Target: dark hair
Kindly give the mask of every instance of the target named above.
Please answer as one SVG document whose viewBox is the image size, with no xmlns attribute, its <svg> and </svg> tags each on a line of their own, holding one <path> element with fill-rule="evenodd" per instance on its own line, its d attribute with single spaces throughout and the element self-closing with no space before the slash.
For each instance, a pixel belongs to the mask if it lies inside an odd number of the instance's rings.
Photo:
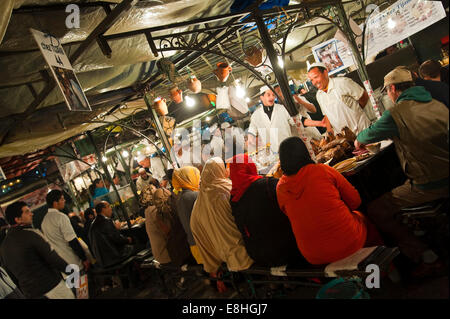
<svg viewBox="0 0 450 319">
<path fill-rule="evenodd" d="M 54 202 L 58 202 L 60 199 L 62 195 L 63 197 L 63 192 L 59 190 L 53 190 L 49 192 L 46 197 L 46 201 L 48 206 L 48 208 L 53 208 L 53 204 Z"/>
<path fill-rule="evenodd" d="M 414 82 L 401 82 L 403 83 L 399 83 L 393 84 L 396 90 L 402 92 L 414 86 L 415 86 Z"/>
<path fill-rule="evenodd" d="M 150 179 L 149 184 L 153 185 L 157 188 L 160 188 L 160 184 L 158 180 L 152 177 L 150 177 L 151 181 Z"/>
<path fill-rule="evenodd" d="M 101 180 L 102 179 L 98 178 L 96 179 L 95 179 L 91 185 L 89 187 L 89 192 L 90 192 L 92 196 L 94 196 L 96 187 L 96 184 L 100 182 Z"/>
<path fill-rule="evenodd" d="M 301 138 L 297 137 L 289 137 L 280 143 L 279 151 L 280 165 L 283 172 L 286 176 L 294 175 L 303 167 L 309 164 L 314 164 L 314 162 L 311 158 L 307 148 Z"/>
<path fill-rule="evenodd" d="M 168 180 L 171 181 L 173 176 L 174 169 L 168 169 L 166 173 Z"/>
<path fill-rule="evenodd" d="M 316 68 L 321 72 L 319 73 L 325 73 L 323 72 L 327 70 L 327 69 L 323 67 L 319 66 L 315 66 L 308 70 L 308 72 Z"/>
<path fill-rule="evenodd" d="M 84 212 L 84 216 L 86 220 L 86 221 L 90 219 L 88 217 L 92 216 L 93 218 L 91 219 L 95 218 L 95 214 L 93 208 L 87 208 Z"/>
<path fill-rule="evenodd" d="M 0 228 L 4 226 L 7 226 L 8 224 L 4 218 L 0 218 Z"/>
<path fill-rule="evenodd" d="M 419 68 L 419 74 L 420 74 L 422 78 L 426 76 L 433 78 L 440 76 L 441 72 L 441 65 L 438 61 L 432 60 L 428 60 L 421 64 Z"/>
<path fill-rule="evenodd" d="M 106 209 L 106 202 L 103 201 L 99 202 L 95 207 L 95 211 L 96 209 L 97 214 L 101 214 L 102 211 L 105 207 Z"/>
<path fill-rule="evenodd" d="M 7 221 L 10 225 L 14 225 L 17 224 L 15 220 L 15 218 L 20 218 L 22 215 L 22 208 L 28 205 L 24 202 L 22 201 L 18 201 L 8 206 L 5 211 L 5 217 Z"/>
</svg>

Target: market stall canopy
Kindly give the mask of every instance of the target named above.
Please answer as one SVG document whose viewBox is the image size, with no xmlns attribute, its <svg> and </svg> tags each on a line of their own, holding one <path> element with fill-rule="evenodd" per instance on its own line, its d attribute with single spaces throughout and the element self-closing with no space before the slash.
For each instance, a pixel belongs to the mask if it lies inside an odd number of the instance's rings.
<svg viewBox="0 0 450 319">
<path fill-rule="evenodd" d="M 154 87 L 154 94 L 168 97 L 169 79 L 162 77 L 156 61 L 162 58 L 161 52 L 157 57 L 151 48 L 147 37 L 143 34 L 132 35 L 125 38 L 113 38 L 116 34 L 226 14 L 240 1 L 186 0 L 142 1 L 134 0 L 115 1 L 51 0 L 2 0 L 0 7 L 0 157 L 19 155 L 40 150 L 71 137 L 105 124 L 101 123 L 89 123 L 107 114 L 107 121 L 113 121 L 131 115 L 135 109 L 127 103 L 140 98 L 136 85 L 151 80 L 159 84 Z M 48 32 L 59 38 L 92 107 L 92 112 L 70 112 L 67 108 L 61 93 L 50 76 L 43 57 L 30 33 L 29 28 Z M 335 29 L 331 22 L 314 19 L 308 28 L 298 28 L 287 38 L 286 51 L 294 61 L 305 61 L 312 52 L 304 47 L 300 53 L 295 50 L 305 41 L 308 48 L 334 35 Z M 224 59 L 212 54 L 201 54 L 182 65 L 178 71 L 180 79 L 186 79 L 193 73 L 203 82 L 202 92 L 211 93 L 215 90 L 216 81 L 212 72 L 214 65 Z M 65 9 L 68 4 L 78 4 L 80 9 L 80 28 L 68 29 L 65 23 L 68 14 Z M 154 38 L 164 38 L 174 34 L 196 29 L 199 25 L 185 25 L 168 29 L 161 28 L 150 34 Z M 350 13 L 365 16 L 365 12 L 358 1 L 349 1 L 344 7 Z M 162 56 L 172 60 L 176 64 L 188 57 L 184 52 L 166 51 Z M 242 43 L 231 42 L 229 48 L 235 54 L 243 57 Z M 248 71 L 236 64 L 232 75 L 245 77 Z M 225 24 L 234 18 L 230 17 L 211 22 L 209 27 Z M 219 30 L 215 36 L 218 40 L 227 30 Z M 310 2 L 306 1 L 290 1 L 289 5 Z M 292 70 L 301 67 L 291 62 Z M 206 108 L 198 108 L 198 113 L 206 112 Z M 108 37 L 107 46 L 100 40 Z M 257 80 L 248 86 L 261 85 Z M 162 41 L 155 41 L 156 46 L 161 46 Z M 214 50 L 224 50 L 219 44 Z M 181 81 L 181 89 L 185 90 L 185 84 Z M 190 41 L 201 41 L 191 36 Z M 279 15 L 286 17 L 282 10 Z M 186 118 L 193 115 L 189 111 Z"/>
</svg>

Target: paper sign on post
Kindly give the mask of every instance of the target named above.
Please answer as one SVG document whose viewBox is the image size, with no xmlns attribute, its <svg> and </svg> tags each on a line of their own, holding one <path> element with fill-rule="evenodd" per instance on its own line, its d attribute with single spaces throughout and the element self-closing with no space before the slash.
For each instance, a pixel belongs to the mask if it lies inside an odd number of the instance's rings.
<svg viewBox="0 0 450 319">
<path fill-rule="evenodd" d="M 54 77 L 64 97 L 69 110 L 74 111 L 91 111 L 91 108 L 78 80 L 69 60 L 65 53 L 61 44 L 58 39 L 51 35 L 29 28 L 38 45 L 46 61 L 49 66 Z"/>
<path fill-rule="evenodd" d="M 336 39 L 332 39 L 327 41 L 313 47 L 312 50 L 314 57 L 316 61 L 324 63 L 327 67 L 329 74 L 331 75 L 355 64 L 352 57 L 351 52 L 344 42 L 340 41 Z"/>
</svg>

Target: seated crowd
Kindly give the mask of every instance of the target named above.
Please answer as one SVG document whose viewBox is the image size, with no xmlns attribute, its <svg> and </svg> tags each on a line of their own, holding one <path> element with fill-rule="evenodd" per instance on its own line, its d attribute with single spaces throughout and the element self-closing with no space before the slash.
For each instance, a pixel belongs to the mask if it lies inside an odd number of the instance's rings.
<svg viewBox="0 0 450 319">
<path fill-rule="evenodd" d="M 357 190 L 334 168 L 313 161 L 303 141 L 297 137 L 290 137 L 281 142 L 279 149 L 280 166 L 283 174 L 280 179 L 258 175 L 256 166 L 247 154 L 237 154 L 225 163 L 220 157 L 208 159 L 201 172 L 192 165 L 174 169 L 171 177 L 172 191 L 162 185 L 151 183 L 144 185 L 146 172 L 142 171 L 142 187 L 150 190 L 151 198 L 145 210 L 145 226 L 155 260 L 163 265 L 201 264 L 212 277 L 218 277 L 224 263 L 229 271 L 242 271 L 254 266 L 271 267 L 287 265 L 301 268 L 332 263 L 347 257 L 364 247 L 382 245 L 387 239 L 399 248 L 402 254 L 415 263 L 413 274 L 424 276 L 434 273 L 442 264 L 441 258 L 393 217 L 403 208 L 448 196 L 448 108 L 433 98 L 423 87 L 415 86 L 411 72 L 404 68 L 396 68 L 385 77 L 385 90 L 396 105 L 368 128 L 358 134 L 355 147 L 389 138 L 393 139 L 402 167 L 408 179 L 406 183 L 368 204 L 367 215 L 358 210 L 361 205 L 361 198 Z M 60 212 L 63 199 L 60 193 L 50 194 L 49 206 L 52 214 L 45 217 L 42 227 L 44 233 L 30 231 L 32 213 L 24 203 L 10 205 L 6 212 L 6 219 L 13 228 L 5 238 L 0 251 L 1 265 L 16 278 L 26 297 L 63 296 L 69 292 L 60 287 L 66 263 L 76 263 L 88 269 L 87 257 L 75 239 L 80 237 L 85 239 L 100 266 L 106 267 L 119 263 L 135 253 L 132 238 L 123 236 L 111 219 L 112 211 L 109 202 L 102 201 L 84 213 L 84 231 L 76 227 L 80 220 L 73 219 L 72 223 L 78 231 L 76 235 L 68 217 Z M 37 279 L 29 274 L 37 271 L 45 275 L 45 286 Z M 93 191 L 101 195 L 103 186 L 98 180 Z M 221 292 L 225 287 L 218 282 L 218 288 Z"/>
</svg>

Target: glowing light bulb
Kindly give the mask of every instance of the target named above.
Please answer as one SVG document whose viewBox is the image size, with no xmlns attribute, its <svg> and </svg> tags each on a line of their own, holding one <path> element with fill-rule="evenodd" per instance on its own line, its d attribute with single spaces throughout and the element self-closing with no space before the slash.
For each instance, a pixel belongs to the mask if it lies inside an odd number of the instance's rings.
<svg viewBox="0 0 450 319">
<path fill-rule="evenodd" d="M 107 161 L 107 157 L 103 156 L 102 159 L 103 162 L 106 162 Z"/>
<path fill-rule="evenodd" d="M 251 100 L 248 96 L 245 100 L 246 103 L 249 103 Z"/>
<path fill-rule="evenodd" d="M 186 106 L 188 107 L 192 107 L 196 104 L 194 99 L 188 96 L 187 95 L 185 99 L 186 101 Z"/>
<path fill-rule="evenodd" d="M 127 151 L 123 151 L 122 154 L 122 156 L 126 158 L 127 156 L 128 158 L 129 154 Z"/>
<path fill-rule="evenodd" d="M 206 121 L 208 121 L 208 123 L 211 119 L 212 118 L 208 116 L 207 118 L 206 116 Z"/>
<path fill-rule="evenodd" d="M 239 85 L 237 85 L 236 88 L 236 96 L 239 98 L 244 98 L 246 95 L 246 91 Z"/>
</svg>

